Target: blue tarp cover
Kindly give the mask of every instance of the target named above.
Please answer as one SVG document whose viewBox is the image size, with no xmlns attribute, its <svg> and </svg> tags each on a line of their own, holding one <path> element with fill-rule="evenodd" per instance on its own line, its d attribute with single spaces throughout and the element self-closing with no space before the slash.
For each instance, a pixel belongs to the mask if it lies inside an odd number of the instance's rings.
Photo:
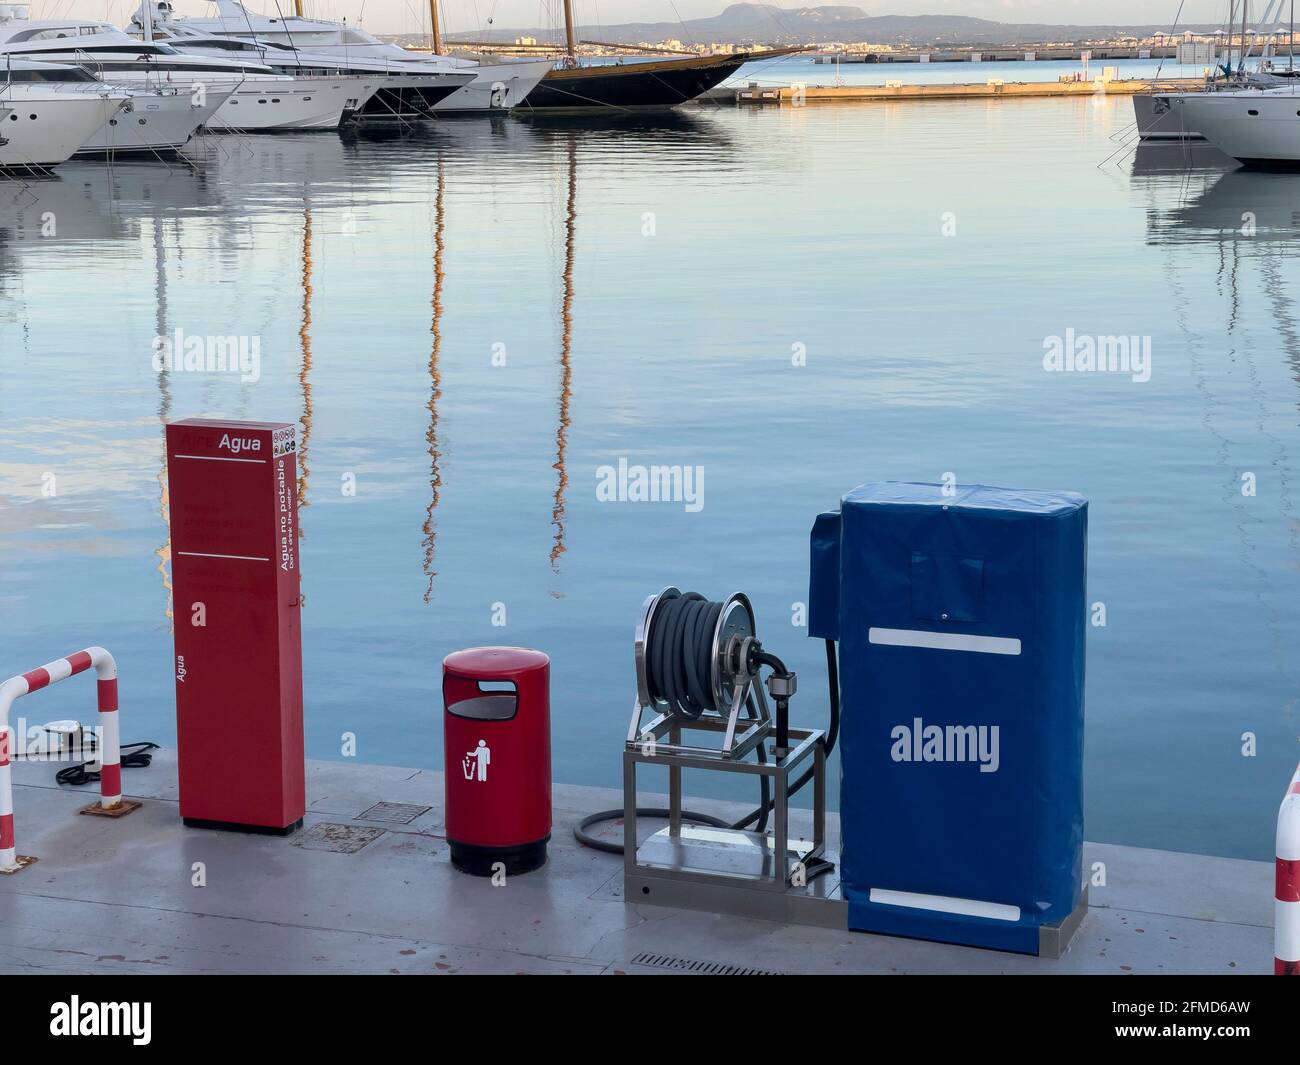
<svg viewBox="0 0 1300 1065">
<path fill-rule="evenodd" d="M 1057 923 L 1070 914 L 1081 893 L 1082 789 L 1087 503 L 1080 495 L 963 486 L 891 482 L 859 486 L 842 498 L 840 511 L 819 515 L 811 537 L 810 635 L 839 639 L 842 695 L 841 760 L 842 877 L 853 928 L 1037 953 L 1039 925 Z M 914 894 L 959 901 L 914 900 Z"/>
</svg>

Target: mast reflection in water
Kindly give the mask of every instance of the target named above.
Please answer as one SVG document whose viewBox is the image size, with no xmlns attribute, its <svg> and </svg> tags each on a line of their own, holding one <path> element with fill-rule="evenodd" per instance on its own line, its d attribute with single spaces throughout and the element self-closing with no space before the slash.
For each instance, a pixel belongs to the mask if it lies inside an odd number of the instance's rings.
<svg viewBox="0 0 1300 1065">
<path fill-rule="evenodd" d="M 411 767 L 441 764 L 429 669 L 456 647 L 501 642 L 545 648 L 556 665 L 555 778 L 605 786 L 617 780 L 629 620 L 647 593 L 666 584 L 748 592 L 769 619 L 805 600 L 810 518 L 863 479 L 958 479 L 1082 491 L 1092 502 L 1089 582 L 1112 622 L 1089 632 L 1088 824 L 1094 840 L 1250 857 L 1270 855 L 1266 810 L 1293 767 L 1300 632 L 1300 450 L 1297 177 L 1168 168 L 1116 181 L 1111 137 L 1130 123 L 1128 99 L 692 111 L 663 117 L 450 121 L 391 137 L 290 135 L 195 145 L 195 166 L 70 164 L 58 178 L 0 190 L 4 298 L 0 303 L 0 638 L 15 666 L 60 654 L 70 620 L 118 654 L 139 733 L 166 742 L 173 728 L 171 646 L 157 606 L 167 582 L 160 421 L 200 415 L 299 423 L 309 530 L 302 555 L 312 610 L 302 615 L 310 755 L 335 759 L 339 732 L 356 731 L 363 760 Z M 1043 338 L 1066 330 L 1151 337 L 1152 379 L 1043 373 Z M 617 460 L 705 467 L 710 491 L 705 508 L 597 500 L 594 473 Z M 261 380 L 153 369 L 150 339 L 178 330 L 262 338 Z M 308 488 L 328 470 L 365 474 L 355 500 Z M 816 678 L 825 667 L 815 641 L 791 641 L 786 665 Z M 355 683 L 378 658 L 393 666 L 369 697 Z M 1224 737 L 1258 736 L 1258 757 L 1242 759 Z M 55 213 L 60 237 L 42 240 L 39 216 Z M 940 211 L 960 219 L 953 238 L 940 235 Z M 58 497 L 40 495 L 45 472 L 58 476 Z M 1246 472 L 1258 476 L 1258 495 L 1240 493 Z M 508 626 L 493 625 L 494 604 L 508 606 Z M 1239 664 L 1225 698 L 1223 662 Z"/>
</svg>

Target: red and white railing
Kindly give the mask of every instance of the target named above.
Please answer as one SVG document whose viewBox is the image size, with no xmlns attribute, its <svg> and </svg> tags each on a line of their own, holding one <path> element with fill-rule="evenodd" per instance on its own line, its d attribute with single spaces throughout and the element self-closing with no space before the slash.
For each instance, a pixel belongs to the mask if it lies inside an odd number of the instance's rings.
<svg viewBox="0 0 1300 1065">
<path fill-rule="evenodd" d="M 103 647 L 90 647 L 0 683 L 0 873 L 13 872 L 24 864 L 16 855 L 15 845 L 11 767 L 13 752 L 13 732 L 9 725 L 9 712 L 16 699 L 94 667 L 96 671 L 100 734 L 99 749 L 101 760 L 101 808 L 110 812 L 122 803 L 120 748 L 118 721 L 117 668 L 113 656 Z"/>
<path fill-rule="evenodd" d="M 1277 823 L 1275 855 L 1276 861 L 1275 884 L 1275 961 L 1274 974 L 1279 975 L 1300 975 L 1300 767 L 1298 767 L 1279 808 Z"/>
</svg>

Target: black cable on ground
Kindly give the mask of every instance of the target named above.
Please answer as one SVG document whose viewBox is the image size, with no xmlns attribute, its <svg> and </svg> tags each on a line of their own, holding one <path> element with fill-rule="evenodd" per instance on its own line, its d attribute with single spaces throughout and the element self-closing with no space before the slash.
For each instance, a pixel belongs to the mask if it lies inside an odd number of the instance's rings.
<svg viewBox="0 0 1300 1065">
<path fill-rule="evenodd" d="M 121 765 L 122 769 L 148 767 L 151 763 L 152 756 L 150 752 L 161 748 L 159 744 L 145 741 L 121 745 Z M 61 785 L 77 786 L 100 782 L 101 773 L 87 768 L 96 764 L 93 760 L 61 769 L 56 774 L 56 782 Z"/>
<path fill-rule="evenodd" d="M 622 855 L 625 849 L 622 844 L 600 839 L 590 834 L 589 829 L 596 824 L 625 818 L 626 811 L 622 808 L 602 811 L 585 817 L 574 829 L 575 838 L 583 845 L 603 852 Z M 696 824 L 723 829 L 732 827 L 725 820 L 709 815 L 683 810 L 681 815 L 683 820 Z M 636 807 L 636 817 L 659 818 L 668 818 L 671 812 L 666 808 L 648 808 Z"/>
</svg>

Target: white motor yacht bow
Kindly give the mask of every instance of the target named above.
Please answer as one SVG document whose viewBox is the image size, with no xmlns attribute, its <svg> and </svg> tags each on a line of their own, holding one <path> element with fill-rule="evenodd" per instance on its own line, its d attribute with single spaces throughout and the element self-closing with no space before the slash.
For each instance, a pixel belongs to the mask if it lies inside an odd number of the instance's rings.
<svg viewBox="0 0 1300 1065">
<path fill-rule="evenodd" d="M 430 71 L 418 74 L 394 75 L 387 72 L 382 62 L 363 60 L 341 65 L 334 57 L 264 42 L 214 36 L 190 28 L 172 26 L 158 31 L 155 39 L 164 38 L 170 45 L 188 54 L 236 59 L 250 63 L 266 65 L 282 73 L 297 77 L 324 76 L 347 76 L 364 78 L 376 84 L 376 89 L 355 115 L 362 121 L 383 120 L 411 121 L 429 117 L 437 104 L 473 80 L 474 73 L 457 71 Z"/>
<path fill-rule="evenodd" d="M 261 64 L 186 54 L 162 42 L 136 40 L 108 23 L 73 18 L 32 20 L 26 4 L 0 5 L 0 61 L 5 55 L 81 66 L 108 83 L 130 88 L 173 89 L 192 95 L 201 103 L 209 93 L 228 94 L 209 121 L 212 127 L 253 132 L 275 130 L 336 128 L 347 116 L 360 109 L 377 87 L 373 79 L 354 77 L 292 77 Z"/>
<path fill-rule="evenodd" d="M 94 135 L 123 110 L 131 99 L 128 93 L 99 83 L 89 84 L 79 80 L 20 80 L 28 67 L 38 65 L 19 62 L 0 65 L 0 171 L 22 170 L 43 171 L 66 162 Z"/>
<path fill-rule="evenodd" d="M 48 85 L 69 92 L 126 94 L 126 105 L 110 118 L 75 153 L 80 156 L 171 153 L 184 146 L 230 95 L 229 91 L 211 91 L 200 101 L 191 93 L 174 88 L 132 88 L 111 87 L 82 67 L 0 56 L 0 81 L 9 84 Z"/>
<path fill-rule="evenodd" d="M 271 17 L 250 12 L 239 0 L 216 0 L 217 18 L 178 17 L 167 0 L 147 0 L 133 17 L 133 24 L 142 27 L 150 20 L 157 31 L 178 34 L 188 32 L 280 46 L 329 60 L 339 72 L 383 72 L 394 77 L 415 77 L 436 73 L 469 73 L 474 77 L 432 106 L 435 113 L 503 111 L 519 105 L 553 66 L 552 60 L 488 63 L 446 55 L 411 52 L 396 45 L 383 42 L 358 27 L 302 17 Z"/>
</svg>

